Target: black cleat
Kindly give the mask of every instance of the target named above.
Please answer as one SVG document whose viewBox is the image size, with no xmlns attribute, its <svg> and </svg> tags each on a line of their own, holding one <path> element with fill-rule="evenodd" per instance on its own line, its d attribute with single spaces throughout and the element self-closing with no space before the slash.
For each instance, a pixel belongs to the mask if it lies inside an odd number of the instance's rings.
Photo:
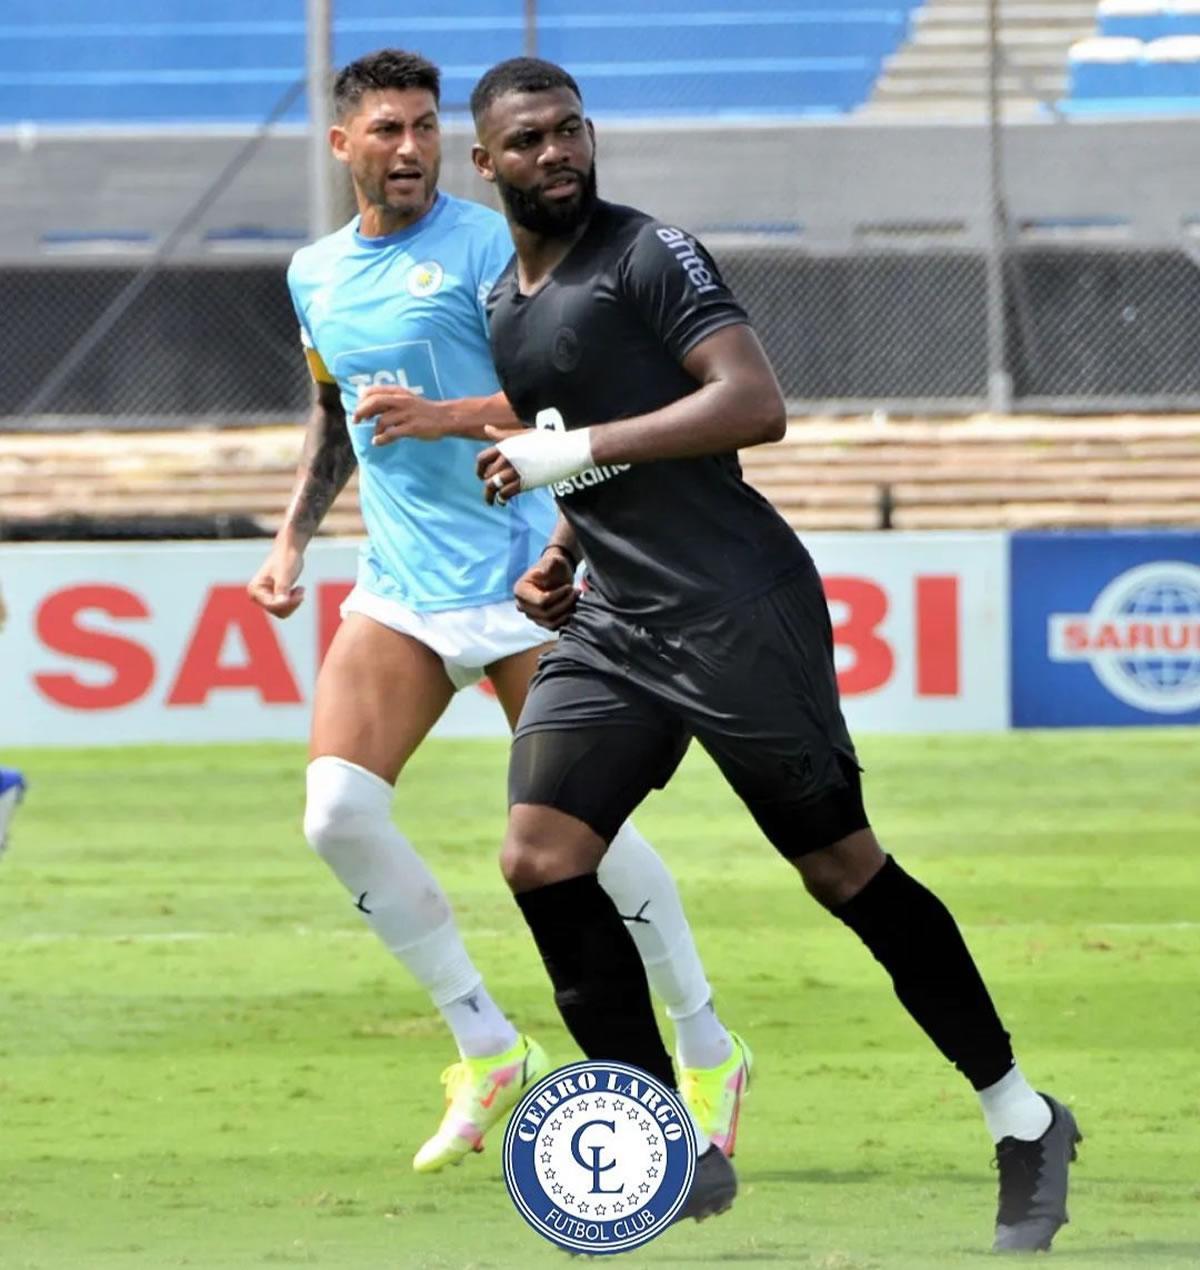
<svg viewBox="0 0 1200 1270">
<path fill-rule="evenodd" d="M 737 1179 L 732 1165 L 716 1145 L 712 1145 L 698 1158 L 691 1189 L 687 1199 L 674 1220 L 679 1221 L 691 1218 L 699 1222 L 709 1217 L 726 1212 L 731 1208 L 738 1189 Z"/>
<path fill-rule="evenodd" d="M 1050 1126 L 1039 1140 L 1027 1141 L 1006 1137 L 997 1144 L 995 1162 L 999 1172 L 999 1202 L 993 1253 L 1048 1251 L 1059 1228 L 1068 1222 L 1067 1202 L 1069 1165 L 1077 1158 L 1077 1145 L 1083 1138 L 1071 1110 L 1051 1097 L 1041 1094 L 1050 1108 L 1053 1118 Z"/>
</svg>

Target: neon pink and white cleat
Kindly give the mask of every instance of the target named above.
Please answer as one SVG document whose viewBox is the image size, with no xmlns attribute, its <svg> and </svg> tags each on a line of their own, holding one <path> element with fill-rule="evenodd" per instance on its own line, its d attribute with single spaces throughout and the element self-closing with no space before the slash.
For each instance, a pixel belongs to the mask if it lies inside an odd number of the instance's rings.
<svg viewBox="0 0 1200 1270">
<path fill-rule="evenodd" d="M 725 1156 L 732 1157 L 734 1153 L 743 1098 L 749 1087 L 754 1058 L 749 1048 L 737 1034 L 730 1033 L 735 1047 L 726 1063 L 714 1068 L 684 1068 L 680 1063 L 680 1092 L 700 1127 Z"/>
<path fill-rule="evenodd" d="M 441 1076 L 446 1089 L 447 1109 L 435 1134 L 421 1146 L 413 1160 L 414 1171 L 430 1174 L 460 1161 L 469 1153 L 482 1151 L 484 1135 L 515 1106 L 524 1091 L 545 1074 L 550 1066 L 543 1048 L 523 1035 L 511 1049 L 500 1055 L 475 1059 L 463 1059 L 447 1068 Z"/>
</svg>

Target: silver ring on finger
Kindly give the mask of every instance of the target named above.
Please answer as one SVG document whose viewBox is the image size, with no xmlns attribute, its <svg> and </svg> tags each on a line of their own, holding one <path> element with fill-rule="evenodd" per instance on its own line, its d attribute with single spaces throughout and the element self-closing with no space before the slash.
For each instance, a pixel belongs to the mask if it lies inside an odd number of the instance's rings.
<svg viewBox="0 0 1200 1270">
<path fill-rule="evenodd" d="M 503 475 L 500 473 L 495 473 L 490 479 L 490 483 L 496 490 L 500 490 L 505 483 Z"/>
</svg>

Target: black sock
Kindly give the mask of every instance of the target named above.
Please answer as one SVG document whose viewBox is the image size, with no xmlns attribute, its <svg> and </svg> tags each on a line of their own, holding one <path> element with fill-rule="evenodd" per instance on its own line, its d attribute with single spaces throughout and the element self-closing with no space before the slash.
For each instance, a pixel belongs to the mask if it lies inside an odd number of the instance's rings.
<svg viewBox="0 0 1200 1270">
<path fill-rule="evenodd" d="M 1014 1063 L 1010 1040 L 953 917 L 941 901 L 888 857 L 884 866 L 858 894 L 832 912 L 859 936 L 891 977 L 897 997 L 946 1058 L 979 1090 L 986 1088 L 1004 1076 Z"/>
<path fill-rule="evenodd" d="M 515 897 L 535 940 L 555 990 L 555 1001 L 569 1031 L 587 1058 L 615 1060 L 636 1065 L 674 1089 L 675 1076 L 654 1015 L 646 975 L 635 944 L 613 902 L 592 873 L 523 892 Z"/>
</svg>

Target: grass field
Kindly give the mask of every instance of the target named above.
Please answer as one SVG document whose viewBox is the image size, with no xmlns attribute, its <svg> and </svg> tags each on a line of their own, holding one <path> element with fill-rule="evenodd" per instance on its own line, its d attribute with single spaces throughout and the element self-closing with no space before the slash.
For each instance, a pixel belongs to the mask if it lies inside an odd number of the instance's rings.
<svg viewBox="0 0 1200 1270">
<path fill-rule="evenodd" d="M 128 1270 L 155 1267 L 566 1267 L 567 1260 L 527 1228 L 507 1201 L 494 1148 L 437 1179 L 417 1179 L 408 1159 L 440 1113 L 438 1073 L 454 1057 L 437 1017 L 365 930 L 351 904 L 300 839 L 303 753 L 291 745 L 5 753 L 32 781 L 0 871 L 0 1266 L 5 1270 Z M 1073 1105 L 1086 1137 L 1054 1263 L 1077 1270 L 1195 1270 L 1200 1255 L 1200 737 L 1181 731 L 865 740 L 869 807 L 888 846 L 946 899 L 963 923 L 1032 1078 Z M 725 1018 L 748 1036 L 760 1061 L 738 1148 L 743 1193 L 729 1216 L 673 1230 L 625 1260 L 648 1267 L 741 1266 L 908 1270 L 985 1264 L 995 1200 L 990 1148 L 972 1094 L 904 1016 L 868 953 L 805 897 L 702 757 L 692 756 L 670 789 L 645 807 L 638 821 L 676 869 Z M 542 970 L 493 863 L 503 821 L 503 744 L 441 742 L 428 745 L 403 779 L 397 817 L 440 874 L 494 995 L 564 1063 L 576 1056 L 556 1017 Z"/>
</svg>

